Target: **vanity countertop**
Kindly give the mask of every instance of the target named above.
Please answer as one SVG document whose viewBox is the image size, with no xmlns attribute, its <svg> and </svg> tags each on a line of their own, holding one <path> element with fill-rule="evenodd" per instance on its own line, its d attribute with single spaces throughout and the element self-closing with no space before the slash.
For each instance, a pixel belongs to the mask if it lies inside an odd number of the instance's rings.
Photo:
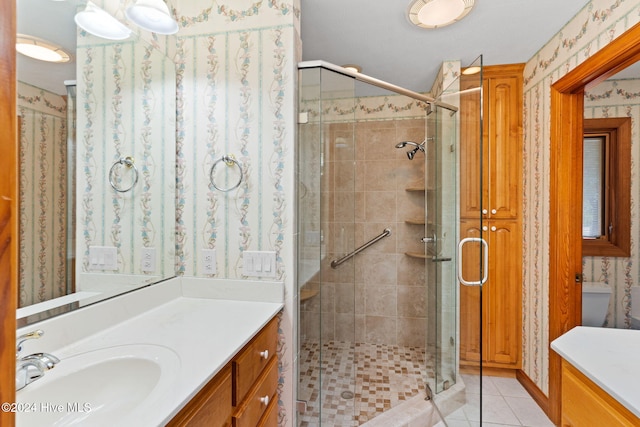
<svg viewBox="0 0 640 427">
<path fill-rule="evenodd" d="M 640 390 L 637 385 L 640 378 L 640 365 L 637 361 L 637 356 L 640 352 L 640 330 L 585 327 L 579 326 L 574 328 L 552 342 L 551 348 L 635 415 L 640 417 Z"/>
<path fill-rule="evenodd" d="M 69 342 L 54 350 L 50 345 L 47 350 L 65 362 L 65 358 L 99 349 L 136 344 L 160 346 L 170 349 L 179 357 L 180 362 L 171 385 L 170 392 L 164 394 L 145 408 L 144 412 L 135 411 L 135 419 L 125 419 L 118 425 L 153 426 L 164 425 L 175 416 L 190 399 L 219 372 L 244 345 L 282 310 L 283 304 L 277 301 L 265 302 L 215 298 L 215 293 L 210 295 L 205 292 L 198 297 L 183 284 L 181 294 L 163 299 L 158 305 L 81 339 Z M 55 329 L 50 325 L 42 325 L 46 335 L 47 329 Z M 28 344 L 33 345 L 41 340 L 34 340 Z"/>
</svg>

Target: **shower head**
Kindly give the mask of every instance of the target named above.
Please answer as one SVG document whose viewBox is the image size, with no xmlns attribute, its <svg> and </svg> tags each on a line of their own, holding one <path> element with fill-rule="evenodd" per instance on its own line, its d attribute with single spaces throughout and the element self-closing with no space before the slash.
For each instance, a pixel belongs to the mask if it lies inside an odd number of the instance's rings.
<svg viewBox="0 0 640 427">
<path fill-rule="evenodd" d="M 424 144 L 426 143 L 426 140 L 419 144 L 415 142 L 411 141 L 404 141 L 399 143 L 395 145 L 395 148 L 403 148 L 408 145 L 411 146 L 415 147 L 415 148 L 407 152 L 407 157 L 411 160 L 412 160 L 416 153 L 419 151 L 425 152 Z"/>
</svg>

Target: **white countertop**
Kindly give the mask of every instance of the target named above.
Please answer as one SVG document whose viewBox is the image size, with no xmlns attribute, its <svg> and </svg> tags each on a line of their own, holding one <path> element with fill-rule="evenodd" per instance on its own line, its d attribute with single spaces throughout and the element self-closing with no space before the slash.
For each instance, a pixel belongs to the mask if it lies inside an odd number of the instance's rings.
<svg viewBox="0 0 640 427">
<path fill-rule="evenodd" d="M 551 348 L 638 417 L 640 417 L 640 388 L 637 384 L 640 380 L 640 364 L 637 359 L 640 354 L 640 330 L 585 327 L 580 326 L 571 330 L 555 340 L 551 344 Z"/>
<path fill-rule="evenodd" d="M 181 360 L 169 393 L 162 394 L 143 414 L 136 413 L 136 420 L 124 418 L 118 426 L 158 426 L 166 424 L 224 366 L 264 326 L 282 309 L 283 303 L 275 301 L 268 302 L 225 299 L 227 291 L 211 291 L 212 286 L 202 286 L 201 282 L 185 280 L 184 284 L 159 285 L 157 291 L 165 294 L 159 300 L 157 305 L 137 313 L 129 313 L 130 317 L 78 339 L 69 340 L 60 329 L 64 330 L 68 327 L 70 320 L 61 319 L 56 326 L 55 317 L 50 324 L 34 325 L 27 329 L 39 327 L 45 331 L 45 338 L 29 341 L 27 352 L 44 351 L 52 353 L 64 363 L 66 358 L 86 352 L 116 346 L 135 344 L 163 346 L 176 353 Z M 104 318 L 107 307 L 97 304 L 92 317 Z M 218 282 L 213 288 L 223 289 L 228 286 Z M 199 286 L 203 292 L 194 292 L 195 286 Z M 76 316 L 74 324 L 84 322 Z M 54 374 L 55 368 L 42 379 Z M 84 321 L 91 310 L 87 308 Z M 119 300 L 110 300 L 112 305 Z M 156 291 L 151 288 L 145 293 Z M 144 299 L 149 300 L 149 294 Z"/>
</svg>

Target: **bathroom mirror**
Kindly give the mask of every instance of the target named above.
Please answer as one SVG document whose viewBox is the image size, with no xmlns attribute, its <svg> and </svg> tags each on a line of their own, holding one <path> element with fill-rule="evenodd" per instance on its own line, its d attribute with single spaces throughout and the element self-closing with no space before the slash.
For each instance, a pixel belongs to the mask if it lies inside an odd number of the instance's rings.
<svg viewBox="0 0 640 427">
<path fill-rule="evenodd" d="M 602 187 L 589 183 L 583 192 L 583 235 L 590 218 L 584 205 L 588 195 L 602 196 L 596 205 L 597 211 L 605 220 L 598 218 L 598 222 L 611 225 L 603 229 L 604 238 L 583 239 L 582 255 L 583 275 L 583 298 L 587 295 L 594 301 L 601 301 L 605 304 L 598 315 L 592 310 L 598 305 L 583 302 L 583 325 L 600 327 L 627 328 L 631 323 L 630 308 L 636 305 L 629 290 L 638 285 L 638 276 L 628 273 L 638 256 L 636 245 L 629 244 L 637 230 L 639 218 L 632 204 L 638 190 L 638 177 L 632 165 L 640 143 L 636 125 L 640 117 L 640 63 L 635 63 L 585 91 L 584 106 L 584 127 L 588 126 L 589 119 L 597 119 L 613 126 L 617 122 L 627 125 L 626 132 L 621 131 L 622 127 L 617 128 L 613 136 L 602 130 L 598 131 L 604 142 L 604 150 L 598 153 L 602 159 L 601 169 L 597 169 L 598 156 L 592 156 L 597 161 L 588 162 L 586 154 L 583 169 L 583 187 L 589 178 L 608 172 L 606 186 Z M 609 243 L 608 234 L 612 233 L 623 241 L 626 237 L 626 253 Z M 618 149 L 610 148 L 610 140 L 624 137 L 627 141 L 621 141 Z M 607 199 L 613 187 L 619 187 L 625 196 L 614 194 Z M 594 188 L 602 188 L 601 193 L 595 192 Z M 594 167 L 595 171 L 589 171 L 589 166 Z M 586 294 L 587 282 L 590 292 Z M 604 290 L 612 291 L 609 296 Z M 619 160 L 612 159 L 617 154 Z M 607 210 L 607 204 L 611 204 L 611 208 Z"/>
<path fill-rule="evenodd" d="M 128 39 L 117 41 L 103 39 L 78 30 L 73 18 L 86 4 L 86 0 L 19 0 L 17 4 L 17 38 L 32 37 L 39 43 L 52 44 L 67 51 L 71 59 L 68 63 L 49 63 L 17 54 L 17 106 L 19 129 L 19 254 L 18 325 L 22 326 L 175 276 L 175 64 L 165 55 L 166 49 L 156 37 L 139 36 L 135 30 Z M 120 18 L 123 3 L 115 0 L 93 2 Z"/>
</svg>

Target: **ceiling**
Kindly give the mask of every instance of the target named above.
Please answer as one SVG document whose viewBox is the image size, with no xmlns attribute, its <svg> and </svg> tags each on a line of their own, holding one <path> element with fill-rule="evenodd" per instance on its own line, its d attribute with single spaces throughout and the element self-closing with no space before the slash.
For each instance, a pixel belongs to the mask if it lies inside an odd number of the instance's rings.
<svg viewBox="0 0 640 427">
<path fill-rule="evenodd" d="M 469 64 L 482 54 L 484 65 L 526 62 L 587 4 L 589 0 L 476 0 L 476 7 L 461 21 L 449 26 L 430 30 L 419 28 L 408 22 L 407 13 L 411 0 L 301 0 L 301 30 L 303 60 L 322 60 L 338 65 L 354 63 L 363 67 L 363 73 L 417 92 L 428 92 L 444 60 L 461 60 L 463 65 Z M 20 0 L 18 4 L 18 31 L 55 41 L 74 49 L 76 27 L 71 18 L 83 0 L 54 1 L 48 0 Z M 67 65 L 54 64 L 47 67 L 43 63 L 18 55 L 18 73 L 28 81 L 37 81 L 41 87 L 61 94 L 66 92 L 61 82 L 74 78 L 75 61 Z M 65 11 L 64 22 L 54 21 L 55 12 Z M 46 80 L 53 80 L 50 84 L 42 84 Z M 26 72 L 33 74 L 25 78 Z"/>
<path fill-rule="evenodd" d="M 587 4 L 589 0 L 476 0 L 476 5 L 464 19 L 452 25 L 436 29 L 422 29 L 410 23 L 406 15 L 412 0 L 301 0 L 301 31 L 303 60 L 323 60 L 337 65 L 352 64 L 361 65 L 363 73 L 417 92 L 428 92 L 436 78 L 442 62 L 446 60 L 461 60 L 463 66 L 472 62 L 481 54 L 485 65 L 527 62 L 569 21 Z"/>
</svg>

